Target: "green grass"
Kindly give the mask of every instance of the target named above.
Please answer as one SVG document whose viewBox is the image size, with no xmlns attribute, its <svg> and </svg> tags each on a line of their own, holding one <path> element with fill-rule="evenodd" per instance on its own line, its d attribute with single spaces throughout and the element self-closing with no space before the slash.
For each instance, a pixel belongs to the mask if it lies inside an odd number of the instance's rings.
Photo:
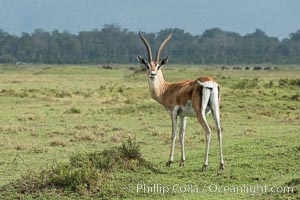
<svg viewBox="0 0 300 200">
<path fill-rule="evenodd" d="M 223 131 L 223 143 L 225 162 L 225 173 L 218 172 L 218 144 L 214 127 L 207 173 L 202 173 L 201 168 L 204 157 L 205 140 L 203 131 L 195 118 L 188 118 L 186 133 L 186 165 L 179 168 L 180 146 L 178 141 L 175 151 L 175 161 L 169 169 L 164 166 L 168 159 L 170 143 L 171 122 L 167 113 L 158 103 L 151 99 L 145 72 L 134 73 L 127 65 L 115 66 L 113 70 L 106 70 L 98 66 L 63 66 L 59 65 L 23 66 L 0 65 L 0 99 L 1 107 L 0 118 L 0 199 L 7 199 L 117 199 L 121 198 L 136 199 L 200 199 L 300 199 L 300 189 L 300 66 L 285 66 L 269 71 L 222 71 L 218 68 L 201 66 L 167 66 L 164 71 L 165 80 L 172 82 L 184 79 L 192 79 L 206 75 L 214 77 L 221 84 L 221 124 Z M 287 192 L 288 187 L 293 187 L 293 192 Z M 135 138 L 133 144 L 127 139 Z M 209 115 L 209 124 L 214 125 Z M 240 192 L 245 188 L 249 192 Z M 235 193 L 236 187 L 241 190 Z"/>
</svg>

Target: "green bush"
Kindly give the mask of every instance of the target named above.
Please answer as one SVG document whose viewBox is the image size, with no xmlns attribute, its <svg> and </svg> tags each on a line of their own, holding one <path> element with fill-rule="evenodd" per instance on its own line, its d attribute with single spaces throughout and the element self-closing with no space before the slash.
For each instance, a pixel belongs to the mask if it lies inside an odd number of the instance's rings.
<svg viewBox="0 0 300 200">
<path fill-rule="evenodd" d="M 253 78 L 255 79 L 244 79 L 240 81 L 232 87 L 235 89 L 248 89 L 259 88 L 259 84 L 260 80 L 257 78 Z"/>
<path fill-rule="evenodd" d="M 72 156 L 68 163 L 60 163 L 53 167 L 35 174 L 30 173 L 25 175 L 20 179 L 8 185 L 1 187 L 0 191 L 10 190 L 13 188 L 18 194 L 31 193 L 35 193 L 42 192 L 46 190 L 55 190 L 72 191 L 78 193 L 79 195 L 86 194 L 101 190 L 100 185 L 106 182 L 107 177 L 109 177 L 109 174 L 118 170 L 134 170 L 139 167 L 144 167 L 153 169 L 150 163 L 144 160 L 140 152 L 140 148 L 136 141 L 129 138 L 126 142 L 122 142 L 122 146 L 104 150 L 102 152 L 84 153 L 79 153 Z"/>
<path fill-rule="evenodd" d="M 80 109 L 75 107 L 74 105 L 72 108 L 71 106 L 71 108 L 66 110 L 65 113 L 70 114 L 77 114 L 81 113 L 81 110 Z"/>
<path fill-rule="evenodd" d="M 279 86 L 291 86 L 300 87 L 300 79 L 290 79 L 284 78 L 286 79 L 280 79 L 278 82 Z"/>
</svg>

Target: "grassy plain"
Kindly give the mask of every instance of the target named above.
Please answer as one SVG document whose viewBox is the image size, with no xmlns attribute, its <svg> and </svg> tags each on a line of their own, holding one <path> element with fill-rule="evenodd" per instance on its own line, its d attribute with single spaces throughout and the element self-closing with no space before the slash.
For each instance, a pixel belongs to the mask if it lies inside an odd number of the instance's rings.
<svg viewBox="0 0 300 200">
<path fill-rule="evenodd" d="M 178 141 L 175 151 L 175 161 L 170 168 L 164 167 L 169 155 L 171 122 L 167 112 L 150 97 L 146 73 L 136 73 L 127 66 L 114 66 L 113 70 L 102 69 L 101 66 L 53 66 L 44 65 L 22 66 L 0 65 L 0 101 L 1 107 L 0 118 L 0 199 L 88 199 L 92 198 L 97 199 L 127 198 L 132 199 L 200 199 L 300 199 L 300 66 L 285 66 L 271 71 L 239 71 L 229 70 L 221 71 L 218 67 L 168 65 L 164 70 L 165 79 L 170 82 L 186 79 L 192 79 L 206 75 L 214 77 L 221 86 L 221 124 L 223 131 L 225 166 L 225 173 L 218 172 L 218 144 L 215 131 L 212 137 L 208 171 L 204 173 L 200 172 L 204 156 L 205 141 L 203 131 L 195 118 L 188 118 L 186 133 L 186 162 L 184 167 L 179 167 L 180 146 Z M 149 164 L 141 165 L 131 158 L 126 165 L 121 165 L 113 170 L 104 171 L 88 166 L 90 161 L 85 162 L 72 174 L 64 174 L 67 168 L 77 162 L 94 159 L 88 156 L 103 156 L 103 150 L 109 150 L 107 155 L 116 155 L 111 149 L 118 149 L 125 144 L 129 137 L 140 150 L 142 158 Z M 69 184 L 54 184 L 53 177 L 64 181 L 69 177 Z M 81 172 L 87 169 L 85 177 Z M 90 176 L 91 168 L 94 176 Z M 94 179 L 92 184 L 88 178 Z M 210 115 L 209 122 L 213 125 Z M 145 190 L 139 188 L 145 185 Z"/>
</svg>

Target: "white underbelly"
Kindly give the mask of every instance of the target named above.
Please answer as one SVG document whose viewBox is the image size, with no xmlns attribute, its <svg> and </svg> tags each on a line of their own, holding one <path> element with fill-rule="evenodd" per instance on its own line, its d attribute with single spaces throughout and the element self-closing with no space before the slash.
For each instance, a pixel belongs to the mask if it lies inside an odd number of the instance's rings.
<svg viewBox="0 0 300 200">
<path fill-rule="evenodd" d="M 181 106 L 181 109 L 179 113 L 179 116 L 185 116 L 192 117 L 196 117 L 196 114 L 194 110 L 191 102 L 189 100 L 185 106 Z"/>
</svg>

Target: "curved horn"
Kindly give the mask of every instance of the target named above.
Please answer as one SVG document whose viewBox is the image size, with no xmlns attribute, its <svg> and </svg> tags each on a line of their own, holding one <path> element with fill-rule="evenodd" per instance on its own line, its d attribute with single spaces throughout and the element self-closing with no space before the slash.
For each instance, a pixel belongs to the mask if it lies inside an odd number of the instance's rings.
<svg viewBox="0 0 300 200">
<path fill-rule="evenodd" d="M 172 36 L 172 31 L 167 38 L 162 42 L 156 54 L 156 58 L 155 61 L 158 62 L 159 62 L 159 58 L 162 50 L 165 45 L 169 40 Z"/>
<path fill-rule="evenodd" d="M 151 49 L 149 44 L 140 31 L 139 30 L 139 35 L 141 39 L 146 47 L 148 55 L 148 62 L 151 63 L 152 61 L 152 56 Z"/>
</svg>

